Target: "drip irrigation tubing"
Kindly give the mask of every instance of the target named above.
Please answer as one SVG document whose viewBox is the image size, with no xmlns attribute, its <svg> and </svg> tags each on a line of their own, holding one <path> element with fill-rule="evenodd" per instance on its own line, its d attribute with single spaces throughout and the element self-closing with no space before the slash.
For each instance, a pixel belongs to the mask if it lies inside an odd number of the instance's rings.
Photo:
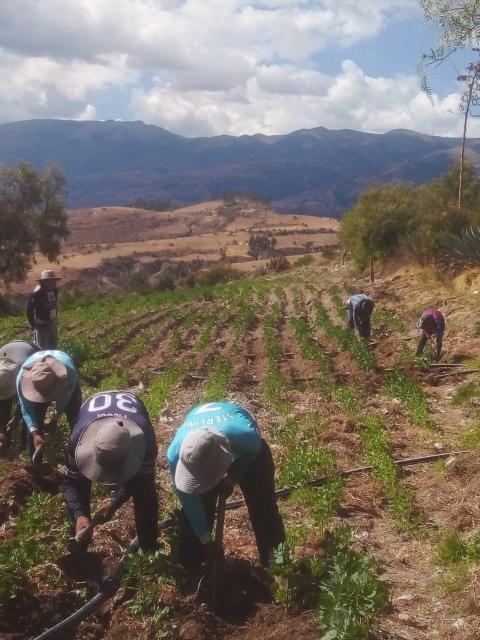
<svg viewBox="0 0 480 640">
<path fill-rule="evenodd" d="M 109 575 L 103 578 L 99 592 L 95 595 L 79 609 L 59 623 L 35 637 L 31 640 L 53 640 L 60 635 L 78 624 L 99 608 L 104 602 L 112 597 L 118 591 L 127 557 L 139 549 L 138 539 L 135 538 L 126 549 L 118 563 Z M 425 455 L 420 457 L 408 458 L 394 461 L 395 465 L 401 467 L 431 462 L 467 453 L 468 450 L 456 451 Z M 276 497 L 284 497 L 289 495 L 297 489 L 305 487 L 315 488 L 320 486 L 332 475 L 321 477 L 301 486 L 289 486 L 278 489 L 275 493 Z M 344 478 L 357 474 L 366 472 L 372 469 L 372 465 L 368 465 L 338 472 L 337 475 Z M 245 505 L 245 501 L 242 499 L 226 502 L 225 510 L 232 510 L 237 509 Z M 159 522 L 159 530 L 169 529 L 174 523 L 174 518 L 167 518 Z"/>
</svg>

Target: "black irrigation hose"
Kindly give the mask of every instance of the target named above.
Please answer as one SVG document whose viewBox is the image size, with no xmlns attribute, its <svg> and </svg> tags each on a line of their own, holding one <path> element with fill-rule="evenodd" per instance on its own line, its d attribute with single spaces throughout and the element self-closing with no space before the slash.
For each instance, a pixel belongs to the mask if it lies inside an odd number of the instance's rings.
<svg viewBox="0 0 480 640">
<path fill-rule="evenodd" d="M 52 640 L 72 627 L 78 624 L 97 609 L 115 594 L 119 587 L 125 563 L 128 556 L 139 549 L 138 539 L 136 537 L 126 550 L 112 572 L 102 580 L 100 591 L 79 609 L 53 627 L 36 636 L 33 640 Z M 401 467 L 436 461 L 468 452 L 467 450 L 433 454 L 414 458 L 410 458 L 394 461 L 394 464 Z M 373 466 L 369 465 L 338 472 L 339 477 L 346 477 L 371 470 Z M 276 491 L 275 496 L 280 497 L 287 496 L 300 486 L 287 486 Z M 239 508 L 245 505 L 245 500 L 229 501 L 225 507 L 227 511 Z M 174 522 L 172 518 L 166 518 L 159 523 L 159 530 L 164 530 L 170 528 Z M 308 483 L 304 486 L 313 488 L 322 485 L 328 477 L 324 476 Z"/>
</svg>

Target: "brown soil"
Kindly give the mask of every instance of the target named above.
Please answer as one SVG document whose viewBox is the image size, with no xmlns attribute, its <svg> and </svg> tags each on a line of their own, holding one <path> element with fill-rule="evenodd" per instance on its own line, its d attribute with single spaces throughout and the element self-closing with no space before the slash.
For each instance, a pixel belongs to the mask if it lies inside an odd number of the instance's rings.
<svg viewBox="0 0 480 640">
<path fill-rule="evenodd" d="M 213 334 L 211 344 L 200 354 L 193 349 L 202 329 L 201 322 L 183 331 L 183 344 L 174 354 L 170 345 L 171 332 L 179 326 L 166 321 L 161 312 L 143 315 L 129 333 L 130 339 L 153 327 L 156 333 L 141 355 L 122 359 L 122 365 L 131 367 L 133 378 L 166 362 L 184 362 L 194 354 L 196 372 L 208 375 L 207 360 L 214 354 L 231 358 L 235 369 L 229 388 L 229 397 L 245 405 L 255 416 L 276 457 L 282 449 L 272 441 L 271 425 L 282 418 L 266 404 L 261 385 L 267 366 L 261 318 L 278 299 L 283 313 L 278 332 L 283 354 L 280 366 L 287 380 L 308 379 L 299 385 L 292 384 L 287 394 L 292 406 L 290 418 L 315 412 L 320 417 L 314 443 L 333 451 L 339 468 L 352 468 L 364 462 L 356 417 L 346 416 L 339 406 L 326 400 L 315 383 L 315 364 L 303 358 L 289 319 L 297 314 L 306 318 L 314 330 L 319 348 L 331 358 L 334 376 L 347 385 L 354 383 L 365 391 L 365 411 L 381 414 L 389 434 L 393 456 L 398 459 L 461 446 L 466 433 L 478 423 L 478 406 L 452 404 L 453 394 L 465 381 L 454 377 L 439 379 L 437 374 L 407 367 L 406 372 L 419 381 L 429 398 L 435 430 L 413 426 L 404 405 L 387 396 L 383 382 L 385 373 L 397 360 L 405 344 L 411 351 L 416 341 L 401 341 L 402 336 L 416 338 L 415 322 L 424 305 L 438 302 L 447 315 L 446 359 L 451 361 L 480 353 L 480 339 L 472 334 L 476 317 L 471 308 L 471 291 L 456 292 L 454 304 L 444 284 L 428 281 L 423 273 L 411 272 L 391 275 L 371 285 L 359 279 L 354 286 L 373 294 L 377 310 L 394 310 L 406 324 L 405 332 L 385 325 L 374 327 L 376 372 L 364 374 L 352 358 L 316 327 L 313 301 L 320 296 L 333 320 L 341 322 L 327 292 L 329 283 L 340 285 L 352 282 L 344 270 L 303 270 L 295 285 L 288 285 L 280 296 L 273 292 L 262 302 L 258 316 L 240 339 L 233 336 L 228 308 Z M 449 587 L 450 570 L 437 565 L 438 546 L 446 531 L 454 529 L 467 538 L 479 531 L 480 453 L 476 450 L 441 465 L 419 465 L 398 471 L 403 484 L 413 492 L 414 505 L 425 521 L 413 534 L 399 531 L 383 491 L 368 473 L 348 478 L 341 504 L 328 524 L 349 523 L 357 549 L 373 554 L 390 589 L 392 608 L 380 619 L 374 638 L 388 640 L 472 640 L 480 637 L 480 569 L 474 566 L 454 588 Z M 224 544 L 231 574 L 222 583 L 220 607 L 211 600 L 209 589 L 202 591 L 200 601 L 191 601 L 198 581 L 178 571 L 176 588 L 163 593 L 161 605 L 170 607 L 169 621 L 165 624 L 173 638 L 251 640 L 264 637 L 307 640 L 317 637 L 313 612 L 294 615 L 272 602 L 268 579 L 258 567 L 256 549 L 247 512 L 241 509 L 227 513 Z M 132 617 L 125 602 L 130 595 L 122 591 L 68 637 L 92 640 L 103 638 L 154 638 L 152 622 Z M 203 380 L 186 380 L 173 391 L 156 424 L 160 452 L 157 477 L 162 513 L 169 511 L 170 476 L 164 467 L 164 453 L 178 424 L 202 392 Z M 97 528 L 93 549 L 104 558 L 105 571 L 114 564 L 134 533 L 132 507 L 126 504 L 111 522 Z M 38 594 L 21 594 L 34 614 L 21 640 L 54 622 L 57 617 L 73 610 L 77 604 L 71 588 L 61 588 L 56 603 L 40 584 Z M 0 479 L 0 496 L 6 518 L 17 515 L 28 494 L 38 487 L 14 461 L 12 475 Z M 15 597 L 2 617 L 5 633 L 17 633 L 16 620 L 25 618 L 20 599 Z M 305 517 L 304 507 L 282 500 L 280 505 L 287 525 L 299 524 Z M 311 293 L 302 283 L 321 283 L 324 292 Z M 305 545 L 305 553 L 318 550 L 319 540 L 312 539 Z M 209 313 L 207 301 L 197 311 Z M 88 591 L 93 592 L 96 585 L 88 583 Z"/>
</svg>

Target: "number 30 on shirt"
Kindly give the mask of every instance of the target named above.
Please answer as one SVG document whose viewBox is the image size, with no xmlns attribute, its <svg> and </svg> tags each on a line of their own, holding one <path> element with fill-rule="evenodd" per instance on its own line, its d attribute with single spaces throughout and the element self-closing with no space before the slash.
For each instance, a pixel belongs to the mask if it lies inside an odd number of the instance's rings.
<svg viewBox="0 0 480 640">
<path fill-rule="evenodd" d="M 91 413 L 96 413 L 110 410 L 131 413 L 138 413 L 138 405 L 136 397 L 132 394 L 124 392 L 119 393 L 103 393 L 93 396 L 90 400 L 88 406 L 88 411 Z"/>
</svg>

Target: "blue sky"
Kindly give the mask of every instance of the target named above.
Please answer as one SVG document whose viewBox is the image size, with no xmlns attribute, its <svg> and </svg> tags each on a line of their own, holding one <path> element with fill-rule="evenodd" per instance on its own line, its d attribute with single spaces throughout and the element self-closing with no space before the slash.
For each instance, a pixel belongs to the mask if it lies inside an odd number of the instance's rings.
<svg viewBox="0 0 480 640">
<path fill-rule="evenodd" d="M 14 0 L 0 0 L 0 123 L 31 118 L 114 119 L 140 119 L 186 136 L 255 133 L 278 134 L 309 127 L 349 128 L 380 133 L 395 128 L 407 128 L 430 134 L 460 135 L 461 115 L 458 111 L 459 91 L 456 76 L 469 60 L 463 53 L 430 73 L 430 82 L 436 98 L 433 106 L 421 91 L 416 68 L 423 52 L 436 45 L 437 34 L 433 26 L 425 22 L 416 0 L 189 0 Z M 480 135 L 480 122 L 472 121 L 470 133 Z"/>
</svg>

